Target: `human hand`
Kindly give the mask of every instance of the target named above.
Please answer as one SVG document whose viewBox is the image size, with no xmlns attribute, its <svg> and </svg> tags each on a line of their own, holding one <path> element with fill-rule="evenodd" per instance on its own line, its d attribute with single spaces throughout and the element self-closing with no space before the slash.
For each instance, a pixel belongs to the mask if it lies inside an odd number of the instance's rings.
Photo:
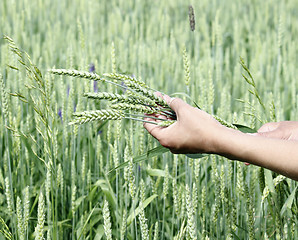
<svg viewBox="0 0 298 240">
<path fill-rule="evenodd" d="M 293 140 L 298 141 L 298 121 L 282 121 L 280 122 L 272 122 L 264 124 L 258 131 L 255 135 L 271 138 L 275 138 L 287 140 Z"/>
<path fill-rule="evenodd" d="M 256 136 L 261 136 L 269 138 L 274 138 L 288 140 L 293 140 L 298 141 L 298 122 L 296 121 L 283 121 L 279 122 L 272 122 L 264 124 L 256 133 L 250 134 Z M 245 163 L 246 165 L 250 165 L 249 163 Z"/>
<path fill-rule="evenodd" d="M 177 121 L 168 127 L 164 128 L 154 124 L 144 123 L 144 126 L 150 134 L 154 137 L 165 147 L 170 149 L 174 153 L 211 153 L 216 152 L 217 137 L 225 127 L 215 120 L 212 116 L 201 110 L 193 107 L 178 98 L 170 98 L 168 95 L 162 96 L 177 115 Z M 147 121 L 159 121 L 150 118 L 146 118 Z M 161 119 L 162 115 L 157 116 Z"/>
</svg>

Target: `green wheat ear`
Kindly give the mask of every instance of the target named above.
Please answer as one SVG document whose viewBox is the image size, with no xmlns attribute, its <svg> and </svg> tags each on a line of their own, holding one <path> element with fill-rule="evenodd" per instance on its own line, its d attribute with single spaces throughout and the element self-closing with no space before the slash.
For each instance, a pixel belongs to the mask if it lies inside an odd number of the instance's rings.
<svg viewBox="0 0 298 240">
<path fill-rule="evenodd" d="M 163 127 L 167 127 L 171 125 L 177 121 L 173 120 L 168 120 L 166 121 L 162 121 L 157 124 L 158 126 Z"/>
<path fill-rule="evenodd" d="M 143 87 L 148 87 L 144 82 L 140 80 L 130 76 L 114 72 L 112 73 L 108 73 L 102 74 L 106 77 L 119 81 L 124 81 L 124 82 L 128 80 L 133 82 Z"/>
<path fill-rule="evenodd" d="M 19 59 L 18 60 L 25 68 L 28 74 L 28 77 L 36 82 L 40 91 L 44 96 L 46 95 L 45 91 L 45 87 L 43 78 L 41 73 L 39 69 L 33 64 L 29 55 L 24 51 L 19 48 L 16 44 L 13 39 L 7 36 L 4 36 L 4 40 L 5 40 L 9 43 L 9 47 L 12 52 L 17 55 Z"/>
<path fill-rule="evenodd" d="M 81 124 L 93 121 L 100 120 L 120 120 L 124 118 L 124 113 L 123 115 L 122 111 L 110 110 L 96 110 L 94 111 L 87 111 L 74 113 L 75 118 L 72 122 L 68 123 L 71 125 L 76 124 Z"/>
<path fill-rule="evenodd" d="M 190 68 L 189 59 L 187 53 L 185 45 L 183 48 L 183 63 L 184 71 L 185 77 L 184 75 L 185 80 L 185 84 L 187 89 L 187 94 L 190 95 Z"/>
<path fill-rule="evenodd" d="M 100 76 L 99 75 L 95 73 L 91 73 L 86 71 L 70 70 L 66 69 L 49 69 L 48 71 L 53 74 L 57 75 L 61 75 L 83 78 L 96 81 L 105 81 L 105 79 Z"/>
<path fill-rule="evenodd" d="M 242 67 L 246 72 L 248 75 L 248 77 L 243 74 L 242 75 L 243 77 L 246 81 L 252 88 L 253 89 L 248 91 L 257 98 L 260 104 L 265 111 L 266 109 L 266 108 L 258 92 L 257 87 L 256 85 L 253 77 L 245 63 L 243 58 L 241 56 L 240 58 L 240 63 Z"/>
</svg>

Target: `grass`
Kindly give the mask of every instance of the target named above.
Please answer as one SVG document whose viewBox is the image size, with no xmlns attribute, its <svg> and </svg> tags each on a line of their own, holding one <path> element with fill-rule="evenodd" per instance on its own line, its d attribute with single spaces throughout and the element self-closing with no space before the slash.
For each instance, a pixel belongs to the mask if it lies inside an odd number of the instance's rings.
<svg viewBox="0 0 298 240">
<path fill-rule="evenodd" d="M 257 130 L 265 121 L 298 120 L 297 88 L 297 61 L 296 40 L 298 36 L 297 5 L 294 0 L 284 2 L 260 1 L 201 1 L 192 3 L 195 16 L 195 30 L 191 31 L 189 24 L 189 4 L 181 0 L 152 2 L 137 1 L 31 1 L 25 0 L 11 1 L 5 0 L 0 2 L 0 33 L 11 37 L 19 48 L 27 52 L 29 56 L 15 48 L 13 54 L 7 40 L 0 38 L 0 71 L 1 75 L 0 130 L 0 239 L 37 239 L 37 229 L 46 239 L 108 239 L 110 226 L 113 239 L 154 239 L 253 239 L 297 239 L 297 186 L 296 182 L 255 166 L 248 166 L 213 155 L 198 159 L 192 159 L 182 155 L 176 156 L 167 152 L 161 155 L 156 141 L 144 131 L 141 123 L 125 120 L 116 122 L 98 121 L 80 126 L 67 124 L 73 120 L 73 113 L 107 108 L 106 102 L 84 97 L 82 93 L 103 92 L 126 94 L 113 86 L 90 81 L 49 74 L 48 69 L 59 68 L 88 71 L 92 63 L 97 74 L 109 72 L 133 75 L 154 89 L 183 98 L 191 104 L 190 98 L 203 109 L 230 123 L 237 123 Z M 252 79 L 239 62 L 240 55 L 251 73 Z M 247 84 L 242 74 L 246 76 Z"/>
</svg>

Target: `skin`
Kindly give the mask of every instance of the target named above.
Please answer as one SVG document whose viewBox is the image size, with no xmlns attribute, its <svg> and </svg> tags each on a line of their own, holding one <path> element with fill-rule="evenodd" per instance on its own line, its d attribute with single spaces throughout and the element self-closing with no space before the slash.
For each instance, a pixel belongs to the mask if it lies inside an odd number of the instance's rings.
<svg viewBox="0 0 298 240">
<path fill-rule="evenodd" d="M 228 128 L 222 125 L 210 115 L 203 111 L 193 107 L 178 98 L 171 98 L 165 95 L 164 98 L 177 116 L 177 121 L 167 128 L 163 128 L 154 124 L 144 123 L 144 126 L 150 134 L 154 137 L 165 147 L 170 149 L 172 153 L 178 154 L 193 153 L 211 153 L 220 155 L 228 158 L 232 160 L 237 160 L 251 164 L 257 165 L 271 170 L 298 181 L 298 122 L 294 121 L 274 122 L 265 124 L 255 134 L 246 134 L 236 130 Z M 157 121 L 147 117 L 146 121 Z"/>
</svg>

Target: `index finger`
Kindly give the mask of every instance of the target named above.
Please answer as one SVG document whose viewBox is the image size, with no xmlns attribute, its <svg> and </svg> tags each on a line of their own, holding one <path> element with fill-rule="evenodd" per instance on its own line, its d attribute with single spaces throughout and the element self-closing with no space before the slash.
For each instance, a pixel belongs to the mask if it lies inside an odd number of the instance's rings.
<svg viewBox="0 0 298 240">
<path fill-rule="evenodd" d="M 163 128 L 157 125 L 152 123 L 144 122 L 143 127 L 144 125 L 144 127 L 151 135 L 157 139 L 158 139 L 159 136 L 161 131 Z M 143 119 L 147 121 L 149 121 L 153 119 L 147 118 Z"/>
</svg>

